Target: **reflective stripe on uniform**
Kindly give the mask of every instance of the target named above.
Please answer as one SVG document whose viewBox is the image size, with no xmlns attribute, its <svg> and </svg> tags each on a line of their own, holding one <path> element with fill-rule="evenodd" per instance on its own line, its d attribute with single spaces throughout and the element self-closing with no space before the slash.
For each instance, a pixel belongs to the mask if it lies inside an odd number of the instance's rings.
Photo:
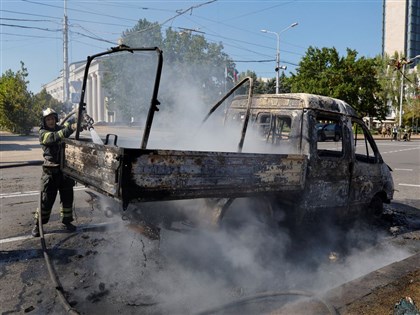
<svg viewBox="0 0 420 315">
<path fill-rule="evenodd" d="M 60 213 L 62 218 L 72 218 L 72 208 L 66 208 L 62 207 Z"/>
<path fill-rule="evenodd" d="M 41 214 L 43 221 L 49 219 L 51 212 L 51 208 L 50 210 L 46 210 L 44 208 L 41 212 Z M 39 218 L 39 208 L 37 208 L 34 215 L 34 218 L 37 219 Z"/>
<path fill-rule="evenodd" d="M 46 144 L 47 141 L 49 136 L 53 133 L 51 132 L 45 132 L 42 137 L 42 144 Z"/>
</svg>

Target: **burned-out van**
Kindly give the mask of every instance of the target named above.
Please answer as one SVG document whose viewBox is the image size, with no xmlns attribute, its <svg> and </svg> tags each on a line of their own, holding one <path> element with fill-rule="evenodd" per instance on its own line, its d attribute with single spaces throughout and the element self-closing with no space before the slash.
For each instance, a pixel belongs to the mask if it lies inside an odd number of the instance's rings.
<svg viewBox="0 0 420 315">
<path fill-rule="evenodd" d="M 103 194 L 114 198 L 121 202 L 123 209 L 127 209 L 128 205 L 148 202 L 193 199 L 206 200 L 207 211 L 212 221 L 217 223 L 221 221 L 236 198 L 246 197 L 258 201 L 257 211 L 262 211 L 269 217 L 274 217 L 277 210 L 286 211 L 289 217 L 299 219 L 328 212 L 340 217 L 355 214 L 369 215 L 381 213 L 384 202 L 388 203 L 393 197 L 394 187 L 389 167 L 385 164 L 369 131 L 352 107 L 340 100 L 322 96 L 307 94 L 252 95 L 252 78 L 245 78 L 212 108 L 204 121 L 224 102 L 228 103 L 224 110 L 220 125 L 240 125 L 241 135 L 237 150 L 228 151 L 218 150 L 173 150 L 147 147 L 155 110 L 160 103 L 157 98 L 162 66 L 162 52 L 158 49 L 117 47 L 109 51 L 88 58 L 77 117 L 79 125 L 87 111 L 85 97 L 90 62 L 97 57 L 103 58 L 114 53 L 131 58 L 136 51 L 149 51 L 158 53 L 157 72 L 152 90 L 149 110 L 140 147 L 127 147 L 117 141 L 117 134 L 103 136 L 104 143 L 94 143 L 91 139 L 80 137 L 80 131 L 76 132 L 75 138 L 65 139 L 62 151 L 62 171 L 77 181 Z M 244 82 L 249 82 L 248 95 L 229 98 Z M 246 149 L 246 140 L 251 138 L 260 143 L 259 150 Z M 131 80 L 130 85 L 136 93 L 136 81 Z M 125 88 L 125 98 L 129 95 Z M 108 141 L 111 136 L 114 141 Z"/>
<path fill-rule="evenodd" d="M 278 203 L 288 204 L 294 209 L 300 208 L 304 213 L 324 209 L 332 209 L 336 214 L 345 215 L 362 211 L 367 211 L 371 214 L 378 214 L 382 212 L 383 203 L 389 203 L 393 197 L 394 187 L 390 169 L 382 158 L 375 142 L 365 124 L 358 116 L 352 107 L 340 100 L 312 94 L 296 93 L 297 94 L 253 95 L 249 108 L 249 114 L 250 126 L 258 131 L 264 141 L 273 146 L 277 147 L 278 153 L 288 152 L 305 156 L 307 162 L 304 174 L 305 179 L 301 192 L 283 194 L 277 199 Z M 243 119 L 247 112 L 248 97 L 242 96 L 234 99 L 228 109 L 225 119 L 235 121 L 239 116 Z M 276 149 L 271 149 L 274 154 Z"/>
</svg>

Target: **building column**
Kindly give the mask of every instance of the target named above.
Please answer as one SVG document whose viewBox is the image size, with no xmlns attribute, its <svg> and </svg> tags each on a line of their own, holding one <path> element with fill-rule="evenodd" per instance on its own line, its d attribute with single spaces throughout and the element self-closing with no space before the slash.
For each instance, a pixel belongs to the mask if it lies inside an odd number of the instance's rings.
<svg viewBox="0 0 420 315">
<path fill-rule="evenodd" d="M 97 90 L 97 78 L 96 74 L 92 74 L 92 116 L 91 116 L 96 123 L 98 120 L 98 100 L 97 95 L 98 97 Z"/>
<path fill-rule="evenodd" d="M 93 106 L 92 101 L 92 80 L 91 75 L 88 75 L 87 81 L 85 99 L 86 97 L 86 110 L 88 115 L 92 117 L 92 110 Z"/>
<path fill-rule="evenodd" d="M 97 89 L 98 107 L 98 121 L 104 121 L 104 103 L 102 89 L 101 78 L 102 80 L 100 73 L 98 73 L 97 76 Z"/>
</svg>

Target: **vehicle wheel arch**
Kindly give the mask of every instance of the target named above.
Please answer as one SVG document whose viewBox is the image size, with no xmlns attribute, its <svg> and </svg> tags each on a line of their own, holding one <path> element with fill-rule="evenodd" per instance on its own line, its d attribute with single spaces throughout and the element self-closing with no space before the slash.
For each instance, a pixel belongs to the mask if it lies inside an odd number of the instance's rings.
<svg viewBox="0 0 420 315">
<path fill-rule="evenodd" d="M 379 217 L 383 214 L 384 208 L 384 203 L 388 202 L 387 201 L 386 191 L 381 191 L 377 193 L 371 198 L 371 199 L 368 205 L 367 206 L 368 215 L 376 218 Z"/>
</svg>

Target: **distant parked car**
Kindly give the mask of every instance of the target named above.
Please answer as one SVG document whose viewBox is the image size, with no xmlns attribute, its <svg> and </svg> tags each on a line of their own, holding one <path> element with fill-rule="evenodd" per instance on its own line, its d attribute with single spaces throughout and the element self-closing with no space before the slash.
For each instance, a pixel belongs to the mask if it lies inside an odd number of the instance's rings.
<svg viewBox="0 0 420 315">
<path fill-rule="evenodd" d="M 339 141 L 342 137 L 341 128 L 338 124 L 332 123 L 328 123 L 330 124 L 317 124 L 318 141 L 325 141 L 329 139 L 331 139 L 335 141 Z"/>
</svg>

